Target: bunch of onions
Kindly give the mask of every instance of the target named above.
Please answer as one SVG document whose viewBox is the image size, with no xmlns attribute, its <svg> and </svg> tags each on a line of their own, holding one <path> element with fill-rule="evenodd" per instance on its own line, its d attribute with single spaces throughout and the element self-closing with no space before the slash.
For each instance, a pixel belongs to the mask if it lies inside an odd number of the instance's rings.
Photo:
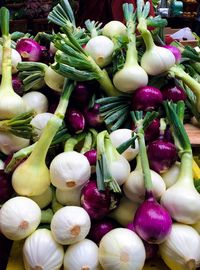
<svg viewBox="0 0 200 270">
<path fill-rule="evenodd" d="M 137 113 L 132 112 L 132 116 L 134 121 L 137 128 L 137 132 L 139 145 L 139 151 L 141 159 L 142 169 L 144 176 L 144 183 L 146 191 L 146 197 L 145 201 L 141 204 L 137 210 L 133 220 L 134 226 L 136 232 L 141 238 L 149 243 L 161 243 L 165 241 L 171 230 L 172 222 L 171 218 L 169 214 L 155 199 L 153 195 L 152 188 L 152 183 L 148 160 L 145 143 L 144 136 L 143 123 L 144 119 L 142 119 L 142 112 L 135 112 Z"/>
<path fill-rule="evenodd" d="M 34 196 L 42 194 L 47 189 L 50 184 L 50 174 L 45 161 L 48 150 L 53 139 L 59 128 L 61 127 L 66 110 L 68 105 L 68 101 L 72 91 L 74 87 L 74 83 L 70 81 L 65 84 L 61 98 L 58 106 L 52 118 L 48 122 L 44 129 L 42 134 L 40 138 L 37 142 L 32 152 L 28 158 L 16 168 L 12 176 L 12 184 L 15 191 L 20 195 L 30 196 Z M 29 181 L 27 181 L 27 174 L 29 178 Z"/>
<path fill-rule="evenodd" d="M 116 72 L 113 78 L 113 82 L 115 87 L 119 90 L 123 92 L 129 93 L 133 93 L 137 88 L 142 87 L 147 85 L 148 81 L 148 77 L 146 72 L 138 63 L 137 56 L 136 41 L 134 33 L 135 31 L 135 23 L 134 19 L 135 17 L 133 11 L 133 5 L 131 4 L 124 4 L 123 6 L 124 16 L 126 21 L 128 41 L 129 41 L 127 45 L 126 60 L 124 65 L 122 69 Z"/>
<path fill-rule="evenodd" d="M 200 195 L 194 187 L 192 167 L 193 159 L 192 151 L 190 142 L 187 134 L 185 130 L 182 122 L 178 116 L 178 112 L 182 111 L 184 114 L 184 104 L 182 101 L 178 101 L 177 106 L 174 104 L 166 103 L 166 110 L 168 119 L 173 130 L 173 133 L 176 145 L 179 151 L 180 161 L 181 159 L 180 169 L 177 181 L 165 191 L 161 198 L 161 203 L 168 211 L 174 220 L 182 223 L 189 224 L 193 224 L 200 220 L 200 211 L 199 213 L 200 205 Z"/>
<path fill-rule="evenodd" d="M 22 113 L 26 111 L 26 106 L 23 100 L 19 95 L 14 92 L 12 84 L 12 73 L 11 52 L 12 52 L 11 45 L 11 38 L 9 32 L 9 10 L 3 7 L 0 11 L 1 11 L 0 18 L 1 16 L 1 29 L 3 38 L 2 61 L 2 76 L 0 88 L 0 119 L 9 119 L 18 114 Z"/>
</svg>

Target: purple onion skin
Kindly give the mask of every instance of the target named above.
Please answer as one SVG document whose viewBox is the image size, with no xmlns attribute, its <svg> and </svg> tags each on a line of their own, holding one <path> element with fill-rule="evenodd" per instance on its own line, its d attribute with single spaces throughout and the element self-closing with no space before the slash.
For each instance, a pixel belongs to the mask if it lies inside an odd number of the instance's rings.
<svg viewBox="0 0 200 270">
<path fill-rule="evenodd" d="M 14 90 L 18 95 L 22 96 L 23 94 L 23 85 L 22 81 L 17 77 L 19 76 L 13 75 L 12 78 L 12 85 Z"/>
<path fill-rule="evenodd" d="M 85 108 L 84 113 L 85 118 L 87 126 L 94 128 L 98 128 L 97 129 L 101 127 L 103 123 L 103 119 L 100 115 L 99 110 L 100 105 L 99 104 L 95 104 L 93 108 L 87 109 L 89 108 Z"/>
<path fill-rule="evenodd" d="M 175 85 L 170 85 L 166 86 L 166 87 L 162 89 L 163 100 L 170 100 L 174 102 L 175 103 L 181 100 L 185 101 L 187 97 L 183 89 L 179 87 L 178 87 Z"/>
<path fill-rule="evenodd" d="M 87 158 L 91 166 L 94 165 L 96 165 L 97 157 L 97 151 L 94 149 L 92 149 L 84 153 L 84 154 Z"/>
<path fill-rule="evenodd" d="M 24 62 L 25 61 L 31 61 L 35 62 L 40 61 L 42 53 L 41 46 L 34 40 L 30 38 L 23 38 L 19 40 L 16 45 L 16 49 L 20 54 Z"/>
<path fill-rule="evenodd" d="M 176 47 L 172 45 L 167 45 L 163 46 L 163 47 L 171 51 L 174 56 L 176 60 L 176 63 L 179 63 L 181 58 L 181 54 L 180 50 Z"/>
<path fill-rule="evenodd" d="M 119 224 L 114 220 L 110 218 L 107 217 L 100 220 L 92 220 L 91 224 L 91 228 L 89 233 L 88 238 L 95 242 L 98 245 L 104 235 L 113 229 L 119 227 Z"/>
<path fill-rule="evenodd" d="M 161 91 L 157 88 L 150 86 L 146 86 L 144 87 L 138 88 L 134 93 L 132 97 L 132 109 L 135 110 L 149 111 L 153 110 L 157 108 L 161 105 L 163 100 Z"/>
<path fill-rule="evenodd" d="M 70 99 L 74 104 L 77 107 L 81 109 L 82 109 L 88 106 L 90 95 L 90 87 L 85 83 L 81 82 L 77 82 L 77 83 L 74 89 Z"/>
<path fill-rule="evenodd" d="M 154 198 L 151 192 L 150 191 L 148 196 L 146 200 L 139 206 L 134 217 L 134 227 L 136 232 L 142 239 L 151 244 L 159 244 L 163 242 L 169 234 L 171 230 L 172 226 L 172 220 L 169 214 Z"/>
<path fill-rule="evenodd" d="M 14 192 L 13 188 L 12 187 L 11 180 L 11 176 L 5 173 L 4 170 L 0 170 L 0 204 L 4 203 L 6 201 L 11 198 L 11 197 Z"/>
<path fill-rule="evenodd" d="M 158 173 L 162 173 L 169 169 L 175 162 L 176 161 L 178 157 L 177 150 L 174 144 L 170 142 L 165 141 L 161 139 L 158 139 L 148 144 L 147 152 L 150 168 Z"/>
<path fill-rule="evenodd" d="M 87 212 L 91 218 L 92 219 L 100 219 L 106 216 L 111 210 L 111 203 L 116 202 L 116 206 L 119 202 L 119 201 L 117 197 L 116 197 L 108 191 L 104 191 L 100 192 L 97 187 L 96 181 L 92 180 L 91 180 L 84 186 L 82 190 L 81 201 L 81 205 Z"/>
<path fill-rule="evenodd" d="M 154 140 L 158 138 L 160 133 L 160 129 L 159 131 L 160 125 L 160 119 L 154 119 L 148 127 L 146 128 L 145 133 L 145 141 L 149 142 Z"/>
<path fill-rule="evenodd" d="M 66 116 L 66 121 L 70 130 L 75 133 L 77 134 L 83 131 L 85 127 L 85 119 L 82 113 L 76 109 L 69 108 L 67 111 Z"/>
</svg>

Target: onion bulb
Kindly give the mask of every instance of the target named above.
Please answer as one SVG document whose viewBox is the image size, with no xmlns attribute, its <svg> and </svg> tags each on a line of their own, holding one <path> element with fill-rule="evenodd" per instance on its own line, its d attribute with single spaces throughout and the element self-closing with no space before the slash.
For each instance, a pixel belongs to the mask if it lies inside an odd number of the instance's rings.
<svg viewBox="0 0 200 270">
<path fill-rule="evenodd" d="M 36 114 L 43 113 L 47 112 L 48 108 L 48 101 L 47 97 L 43 94 L 37 91 L 32 91 L 30 92 L 25 94 L 22 98 L 23 99 L 25 103 L 27 108 L 30 110 L 34 110 L 34 111 Z"/>
<path fill-rule="evenodd" d="M 145 249 L 142 241 L 137 235 L 137 234 L 130 230 L 125 228 L 117 228 L 112 230 L 105 235 L 100 242 L 99 247 L 99 257 L 100 263 L 104 270 L 119 270 L 124 269 L 129 270 L 140 270 L 143 268 L 145 260 Z"/>
<path fill-rule="evenodd" d="M 5 202 L 0 210 L 0 230 L 8 239 L 15 240 L 20 240 L 25 238 L 35 231 L 38 226 L 40 222 L 41 216 L 41 211 L 38 205 L 32 200 L 28 198 L 20 196 L 19 196 L 12 198 Z"/>
</svg>

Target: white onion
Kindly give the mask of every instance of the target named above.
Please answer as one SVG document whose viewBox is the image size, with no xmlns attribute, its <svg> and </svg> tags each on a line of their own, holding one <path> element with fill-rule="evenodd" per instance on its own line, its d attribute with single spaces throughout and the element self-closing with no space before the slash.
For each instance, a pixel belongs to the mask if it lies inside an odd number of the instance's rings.
<svg viewBox="0 0 200 270">
<path fill-rule="evenodd" d="M 43 94 L 37 91 L 32 91 L 30 92 L 25 94 L 22 98 L 24 101 L 28 110 L 34 110 L 34 112 L 38 114 L 47 112 L 48 108 L 48 101 L 47 97 Z"/>
<path fill-rule="evenodd" d="M 33 232 L 35 231 L 38 226 L 40 222 L 41 216 L 41 211 L 38 205 L 32 200 L 28 198 L 20 196 L 19 196 L 12 198 L 5 202 L 0 210 L 0 230 L 8 239 L 15 240 L 20 240 L 25 238 Z"/>
<path fill-rule="evenodd" d="M 145 249 L 142 240 L 138 237 L 136 233 L 128 229 L 122 228 L 116 228 L 107 233 L 101 240 L 99 246 L 99 257 L 100 263 L 104 270 L 120 270 L 124 269 L 129 270 L 140 270 L 143 268 L 145 260 Z"/>
<path fill-rule="evenodd" d="M 85 239 L 75 244 L 69 246 L 66 251 L 64 258 L 64 270 L 100 270 L 100 267 L 98 257 L 98 246 L 92 241 L 88 239 Z"/>
<path fill-rule="evenodd" d="M 17 67 L 18 63 L 22 62 L 22 60 L 21 56 L 18 52 L 18 51 L 12 48 L 11 54 L 12 68 L 12 74 L 14 74 L 18 72 Z M 2 74 L 2 64 L 1 66 L 2 60 L 2 46 L 0 46 L 0 74 Z"/>
<path fill-rule="evenodd" d="M 61 93 L 63 89 L 64 81 L 64 77 L 59 74 L 56 72 L 49 66 L 45 71 L 44 80 L 47 86 L 49 86 L 51 89 L 56 91 L 57 92 Z"/>
<path fill-rule="evenodd" d="M 39 269 L 50 270 L 59 270 L 63 263 L 64 251 L 63 247 L 55 241 L 52 235 L 51 231 L 50 231 L 46 229 L 38 229 L 31 235 L 27 238 L 24 244 L 23 249 L 23 256 L 25 268 L 27 270 Z"/>
<path fill-rule="evenodd" d="M 38 140 L 41 135 L 43 130 L 47 123 L 52 117 L 54 115 L 51 113 L 46 112 L 38 114 L 31 120 L 31 124 L 34 128 L 34 132 L 38 135 L 33 139 Z"/>
<path fill-rule="evenodd" d="M 106 36 L 110 38 L 112 38 L 116 36 L 121 36 L 126 35 L 126 27 L 122 22 L 115 20 L 113 20 L 109 22 L 103 27 L 102 32 L 103 35 Z"/>
<path fill-rule="evenodd" d="M 91 224 L 89 215 L 88 214 L 82 207 L 74 206 L 65 206 L 57 211 L 54 215 L 51 222 L 51 229 L 53 236 L 58 243 L 65 245 L 73 244 L 82 240 L 86 237 L 89 232 Z"/>
<path fill-rule="evenodd" d="M 80 186 L 74 188 L 66 190 L 61 190 L 57 188 L 56 191 L 56 198 L 59 203 L 63 205 L 76 206 L 80 206 L 81 204 L 81 194 L 82 186 L 78 187 Z"/>
</svg>

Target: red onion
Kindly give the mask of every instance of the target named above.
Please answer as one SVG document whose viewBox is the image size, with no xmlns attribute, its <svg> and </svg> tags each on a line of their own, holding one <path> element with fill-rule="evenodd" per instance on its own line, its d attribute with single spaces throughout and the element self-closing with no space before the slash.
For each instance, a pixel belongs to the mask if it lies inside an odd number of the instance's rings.
<svg viewBox="0 0 200 270">
<path fill-rule="evenodd" d="M 41 50 L 41 57 L 40 61 L 43 63 L 47 64 L 47 65 L 54 62 L 54 55 L 44 46 L 40 46 Z"/>
<path fill-rule="evenodd" d="M 0 204 L 4 203 L 6 201 L 11 198 L 11 197 L 14 192 L 13 188 L 12 187 L 11 180 L 11 176 L 5 173 L 4 170 L 0 170 Z"/>
<path fill-rule="evenodd" d="M 159 107 L 159 105 L 161 105 L 163 100 L 161 91 L 158 89 L 154 87 L 150 86 L 146 86 L 144 87 L 139 88 L 133 93 L 132 100 L 132 108 L 133 110 L 137 110 L 148 111 L 153 110 Z"/>
<path fill-rule="evenodd" d="M 14 90 L 18 95 L 22 96 L 23 94 L 23 84 L 21 80 L 19 79 L 17 75 L 13 75 L 12 78 L 12 85 Z"/>
<path fill-rule="evenodd" d="M 96 165 L 97 157 L 97 151 L 94 149 L 92 149 L 84 153 L 84 154 L 87 158 L 91 166 L 92 165 Z"/>
<path fill-rule="evenodd" d="M 34 40 L 30 38 L 23 38 L 19 40 L 18 41 L 16 45 L 16 49 L 20 54 L 23 60 L 26 61 L 31 61 L 36 62 L 40 60 L 42 53 L 41 46 Z"/>
<path fill-rule="evenodd" d="M 97 244 L 99 244 L 100 241 L 104 235 L 113 229 L 119 227 L 118 223 L 114 220 L 110 218 L 107 217 L 100 220 L 95 221 L 93 220 L 91 224 L 91 228 L 89 233 L 88 238 L 92 240 Z"/>
<path fill-rule="evenodd" d="M 148 157 L 149 161 L 150 168 L 155 171 L 159 173 L 162 173 L 167 170 L 174 164 L 178 157 L 177 152 L 177 150 L 174 144 L 170 142 L 165 141 L 161 139 L 159 139 L 149 143 L 147 150 Z"/>
<path fill-rule="evenodd" d="M 82 113 L 76 109 L 69 108 L 67 111 L 66 115 L 66 119 L 68 126 L 68 127 L 71 131 L 75 133 L 79 133 L 83 131 L 85 127 L 85 119 Z"/>
<path fill-rule="evenodd" d="M 90 127 L 96 128 L 100 128 L 101 127 L 103 122 L 103 118 L 100 116 L 99 109 L 100 105 L 99 104 L 95 104 L 93 108 L 87 109 L 84 110 L 84 114 L 86 122 L 86 124 Z"/>
<path fill-rule="evenodd" d="M 163 47 L 171 51 L 173 54 L 176 60 L 176 64 L 177 63 L 179 62 L 181 58 L 181 54 L 180 50 L 176 47 L 172 45 L 167 45 L 163 46 Z"/>
<path fill-rule="evenodd" d="M 184 100 L 182 101 L 186 100 L 187 97 L 183 89 L 175 85 L 173 85 L 169 84 L 169 85 L 165 87 L 162 89 L 160 90 L 162 90 L 163 100 L 167 100 L 171 101 L 170 100 L 174 102 L 179 102 L 177 101 Z"/>
<path fill-rule="evenodd" d="M 159 131 L 160 125 L 160 119 L 154 119 L 148 127 L 146 128 L 145 133 L 145 140 L 148 142 L 154 140 L 159 137 L 160 129 Z"/>
<path fill-rule="evenodd" d="M 81 203 L 82 207 L 86 210 L 92 219 L 100 219 L 106 216 L 111 210 L 113 203 L 117 205 L 119 199 L 115 196 L 117 195 L 112 194 L 107 190 L 102 192 L 98 191 L 96 181 L 92 180 L 87 183 L 82 190 Z"/>
<path fill-rule="evenodd" d="M 81 82 L 77 82 L 77 83 L 72 93 L 70 101 L 71 100 L 74 104 L 75 106 L 81 108 L 81 109 L 87 106 L 89 102 L 90 94 L 90 88 L 87 83 Z"/>
<path fill-rule="evenodd" d="M 172 225 L 172 220 L 169 214 L 154 198 L 152 194 L 152 192 L 147 193 L 146 200 L 139 206 L 134 217 L 134 227 L 136 232 L 141 238 L 149 243 L 156 244 L 162 243 L 170 233 Z"/>
</svg>

